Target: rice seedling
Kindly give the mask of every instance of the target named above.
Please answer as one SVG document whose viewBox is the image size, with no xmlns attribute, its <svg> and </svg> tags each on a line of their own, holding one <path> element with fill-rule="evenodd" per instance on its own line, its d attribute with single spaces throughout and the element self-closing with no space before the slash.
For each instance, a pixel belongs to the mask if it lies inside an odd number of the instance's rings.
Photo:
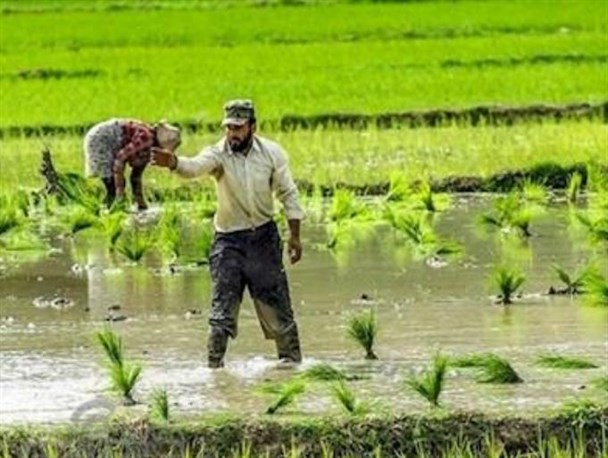
<svg viewBox="0 0 608 458">
<path fill-rule="evenodd" d="M 353 392 L 344 380 L 339 380 L 332 385 L 331 390 L 334 399 L 338 401 L 339 405 L 349 414 L 354 416 L 363 415 L 369 411 L 369 407 L 358 400 Z"/>
<path fill-rule="evenodd" d="M 586 292 L 585 301 L 588 305 L 595 306 L 608 306 L 608 282 L 598 269 L 594 269 L 589 271 L 588 271 L 583 280 L 583 290 Z"/>
<path fill-rule="evenodd" d="M 151 415 L 152 418 L 165 422 L 168 422 L 170 419 L 170 409 L 167 390 L 165 389 L 155 389 L 152 394 Z"/>
<path fill-rule="evenodd" d="M 597 368 L 597 365 L 583 358 L 569 357 L 553 354 L 542 354 L 537 359 L 537 364 L 546 368 L 565 369 L 578 369 Z"/>
<path fill-rule="evenodd" d="M 99 224 L 99 218 L 85 208 L 79 205 L 75 205 L 68 210 L 63 219 L 65 224 L 72 235 L 95 226 Z"/>
<path fill-rule="evenodd" d="M 491 277 L 492 284 L 501 292 L 497 297 L 498 301 L 497 302 L 504 305 L 511 304 L 513 296 L 525 281 L 525 275 L 517 270 L 502 266 L 495 270 Z"/>
<path fill-rule="evenodd" d="M 406 202 L 410 199 L 411 192 L 409 184 L 405 175 L 399 171 L 391 171 L 389 178 L 389 188 L 387 193 L 384 197 L 385 202 Z"/>
<path fill-rule="evenodd" d="M 582 183 L 582 176 L 579 172 L 575 172 L 570 176 L 567 187 L 566 194 L 567 201 L 571 204 L 576 204 L 578 200 L 580 194 Z"/>
<path fill-rule="evenodd" d="M 591 240 L 595 243 L 608 242 L 608 216 L 601 214 L 594 216 L 577 213 L 576 216 L 578 220 L 586 229 Z"/>
<path fill-rule="evenodd" d="M 531 179 L 524 179 L 520 186 L 520 193 L 523 200 L 528 203 L 544 205 L 546 204 L 549 198 L 549 193 L 547 189 L 543 183 L 536 182 Z"/>
<path fill-rule="evenodd" d="M 150 235 L 146 232 L 135 228 L 123 232 L 116 243 L 115 246 L 116 251 L 131 261 L 138 263 L 143 257 L 148 250 L 152 247 L 152 243 Z"/>
<path fill-rule="evenodd" d="M 214 232 L 211 224 L 207 223 L 203 223 L 194 228 L 193 252 L 195 252 L 194 261 L 201 263 L 205 263 L 209 261 L 214 238 Z"/>
<path fill-rule="evenodd" d="M 431 407 L 439 407 L 439 398 L 444 386 L 448 363 L 448 359 L 439 353 L 433 357 L 432 366 L 428 368 L 420 375 L 416 376 L 412 376 L 405 381 L 407 386 L 417 392 L 426 399 L 430 403 Z"/>
<path fill-rule="evenodd" d="M 494 354 L 477 354 L 462 357 L 450 358 L 449 363 L 452 367 L 471 368 L 478 368 L 480 371 L 475 379 L 480 383 L 509 384 L 524 382 L 513 368 L 508 361 Z"/>
<path fill-rule="evenodd" d="M 183 252 L 183 238 L 178 227 L 168 226 L 161 226 L 159 230 L 159 235 L 157 239 L 157 243 L 160 248 L 161 252 L 173 257 L 172 262 L 180 258 Z"/>
<path fill-rule="evenodd" d="M 21 224 L 20 220 L 16 212 L 12 209 L 4 208 L 0 208 L 0 236 L 4 235 L 13 229 L 18 228 Z"/>
<path fill-rule="evenodd" d="M 97 339 L 103 350 L 108 362 L 108 368 L 113 390 L 121 394 L 125 405 L 131 405 L 135 404 L 133 397 L 133 390 L 141 374 L 142 368 L 140 364 L 129 364 L 124 361 L 124 351 L 121 337 L 109 328 L 107 328 L 97 333 Z"/>
<path fill-rule="evenodd" d="M 109 243 L 110 250 L 113 251 L 119 238 L 123 232 L 126 215 L 121 212 L 111 212 L 101 216 L 99 219 L 99 223 L 106 238 Z"/>
<path fill-rule="evenodd" d="M 425 180 L 419 187 L 417 191 L 411 197 L 414 202 L 414 209 L 423 210 L 427 212 L 432 213 L 445 210 L 449 205 L 450 201 L 448 195 L 439 195 L 432 192 L 431 185 Z"/>
<path fill-rule="evenodd" d="M 359 200 L 352 191 L 345 189 L 335 189 L 331 202 L 328 213 L 329 220 L 333 222 L 338 222 L 355 219 L 365 219 L 370 215 L 364 203 Z"/>
<path fill-rule="evenodd" d="M 327 363 L 318 363 L 304 371 L 302 375 L 305 379 L 313 381 L 331 382 L 332 381 L 348 381 L 361 380 L 362 377 L 354 375 L 349 375 L 345 372 Z"/>
<path fill-rule="evenodd" d="M 481 215 L 478 219 L 480 224 L 486 228 L 497 229 L 505 233 L 509 233 L 515 230 L 523 237 L 531 237 L 530 226 L 532 215 L 530 210 L 521 205 L 520 199 L 516 193 L 512 192 L 505 196 L 502 196 L 495 200 L 492 211 Z"/>
<path fill-rule="evenodd" d="M 300 394 L 304 392 L 306 387 L 304 381 L 300 379 L 292 379 L 280 384 L 269 384 L 261 387 L 262 392 L 273 396 L 273 400 L 264 413 L 272 415 L 280 409 L 292 404 Z"/>
<path fill-rule="evenodd" d="M 102 201 L 88 185 L 85 179 L 81 176 L 75 173 L 65 173 L 63 174 L 59 174 L 59 187 L 62 193 L 69 201 L 82 207 L 92 214 L 92 215 L 99 216 L 104 206 Z"/>
<path fill-rule="evenodd" d="M 584 279 L 588 272 L 591 267 L 587 266 L 572 275 L 568 274 L 564 269 L 559 266 L 554 264 L 552 267 L 555 272 L 560 280 L 564 283 L 565 287 L 563 290 L 558 290 L 560 293 L 573 295 L 576 294 L 580 294 Z"/>
<path fill-rule="evenodd" d="M 377 337 L 378 330 L 378 326 L 374 310 L 371 309 L 361 312 L 350 317 L 347 328 L 348 336 L 362 347 L 365 351 L 365 359 L 374 360 L 378 359 L 373 350 L 373 347 Z"/>
</svg>

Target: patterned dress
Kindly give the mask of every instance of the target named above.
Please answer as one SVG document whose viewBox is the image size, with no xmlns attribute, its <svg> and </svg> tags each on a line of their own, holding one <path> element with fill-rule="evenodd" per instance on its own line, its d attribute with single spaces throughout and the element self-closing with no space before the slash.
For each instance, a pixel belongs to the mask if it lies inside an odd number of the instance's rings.
<svg viewBox="0 0 608 458">
<path fill-rule="evenodd" d="M 148 163 L 150 149 L 154 144 L 155 137 L 153 127 L 141 121 L 125 119 L 111 119 L 94 126 L 88 131 L 84 139 L 85 169 L 86 176 L 96 176 L 106 179 L 112 177 L 114 160 L 118 158 L 125 162 L 141 165 Z"/>
</svg>

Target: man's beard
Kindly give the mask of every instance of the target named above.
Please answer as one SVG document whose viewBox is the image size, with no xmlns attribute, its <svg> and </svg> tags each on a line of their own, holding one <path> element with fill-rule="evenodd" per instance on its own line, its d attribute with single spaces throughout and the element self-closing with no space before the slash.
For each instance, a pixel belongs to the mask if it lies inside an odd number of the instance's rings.
<svg viewBox="0 0 608 458">
<path fill-rule="evenodd" d="M 231 151 L 239 153 L 246 152 L 250 148 L 252 141 L 252 133 L 251 133 L 241 141 L 235 139 L 229 140 L 229 144 Z"/>
</svg>

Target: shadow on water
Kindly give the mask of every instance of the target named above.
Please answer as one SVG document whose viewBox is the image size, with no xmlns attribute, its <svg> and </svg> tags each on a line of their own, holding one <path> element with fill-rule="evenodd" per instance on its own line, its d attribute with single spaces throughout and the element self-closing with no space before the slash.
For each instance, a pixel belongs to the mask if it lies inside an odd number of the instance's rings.
<svg viewBox="0 0 608 458">
<path fill-rule="evenodd" d="M 326 240 L 324 228 L 305 227 L 305 257 L 298 266 L 288 267 L 294 307 L 300 328 L 305 360 L 297 372 L 323 361 L 349 372 L 367 376 L 352 385 L 358 396 L 394 410 L 426 410 L 425 403 L 404 387 L 403 378 L 424 368 L 437 349 L 452 355 L 491 351 L 508 358 L 526 382 L 515 386 L 480 385 L 464 370 L 452 370 L 442 400 L 448 406 L 495 411 L 532 411 L 555 405 L 565 398 L 593 392 L 582 388 L 593 378 L 606 373 L 608 309 L 581 306 L 579 297 L 543 295 L 556 280 L 550 267 L 553 263 L 573 267 L 588 259 L 590 253 L 572 240 L 565 211 L 554 208 L 534 222 L 534 236 L 512 256 L 527 276 L 522 298 L 507 308 L 493 304 L 487 277 L 504 256 L 504 244 L 496 235 L 481 235 L 475 217 L 489 206 L 485 199 L 459 196 L 453 208 L 441 215 L 437 223 L 438 233 L 457 239 L 464 247 L 464 255 L 437 266 L 413 257 L 382 227 L 337 259 L 330 251 L 313 248 Z M 171 273 L 152 258 L 141 267 L 117 263 L 93 237 L 76 243 L 64 240 L 50 257 L 20 264 L 3 258 L 0 292 L 0 423 L 69 421 L 80 406 L 106 395 L 106 380 L 101 355 L 92 338 L 94 332 L 109 323 L 123 336 L 128 358 L 144 363 L 143 379 L 135 397 L 145 402 L 154 387 L 166 386 L 175 411 L 193 414 L 209 411 L 263 412 L 266 401 L 255 388 L 264 381 L 284 380 L 294 375 L 294 371 L 276 368 L 273 342 L 265 341 L 248 297 L 241 310 L 238 339 L 230 343 L 226 369 L 214 372 L 205 368 L 207 320 L 211 286 L 207 267 L 190 268 Z M 371 307 L 376 310 L 380 331 L 376 348 L 380 361 L 364 362 L 362 351 L 346 337 L 345 324 L 349 314 Z M 534 364 L 537 354 L 550 350 L 589 358 L 603 367 L 586 371 L 558 371 L 540 368 Z M 302 397 L 297 409 L 301 412 L 338 411 L 326 389 L 315 385 Z"/>
</svg>

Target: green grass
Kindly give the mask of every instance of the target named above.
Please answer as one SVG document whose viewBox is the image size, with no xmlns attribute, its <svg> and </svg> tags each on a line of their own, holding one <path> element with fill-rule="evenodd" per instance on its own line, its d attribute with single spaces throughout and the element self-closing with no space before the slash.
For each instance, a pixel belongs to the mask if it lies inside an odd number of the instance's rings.
<svg viewBox="0 0 608 458">
<path fill-rule="evenodd" d="M 152 240 L 149 233 L 140 229 L 134 228 L 123 232 L 119 238 L 115 245 L 115 250 L 120 254 L 127 258 L 127 259 L 136 263 L 140 262 L 143 257 L 152 247 Z"/>
<path fill-rule="evenodd" d="M 597 365 L 583 358 L 570 357 L 554 354 L 542 354 L 537 359 L 537 364 L 543 367 L 561 369 L 578 369 L 597 368 Z"/>
</svg>

